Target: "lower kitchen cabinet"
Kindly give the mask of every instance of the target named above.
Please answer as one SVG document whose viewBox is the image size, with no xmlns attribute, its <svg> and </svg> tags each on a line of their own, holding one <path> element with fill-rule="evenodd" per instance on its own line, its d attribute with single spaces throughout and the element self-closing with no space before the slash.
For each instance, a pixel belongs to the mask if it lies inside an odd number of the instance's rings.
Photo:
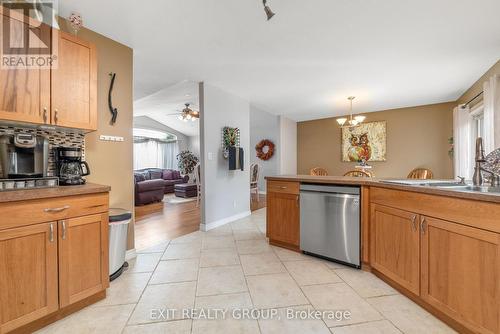
<svg viewBox="0 0 500 334">
<path fill-rule="evenodd" d="M 107 288 L 109 284 L 108 275 L 108 263 L 102 259 L 108 258 L 103 256 L 107 249 L 108 230 L 107 215 L 103 214 L 98 214 L 59 221 L 59 281 L 60 307 L 64 307 L 79 301 L 95 294 Z"/>
<path fill-rule="evenodd" d="M 271 242 L 292 249 L 299 250 L 300 244 L 300 207 L 298 189 L 288 192 L 284 188 L 282 192 L 269 191 L 270 188 L 268 186 L 267 201 L 267 236 Z"/>
<path fill-rule="evenodd" d="M 0 333 L 5 333 L 43 317 L 58 310 L 58 266 L 57 223 L 51 222 L 41 224 L 9 229 L 0 231 Z"/>
<path fill-rule="evenodd" d="M 423 217 L 421 271 L 421 298 L 426 302 L 464 324 L 473 331 L 479 333 L 499 333 L 500 301 L 500 234 L 433 218 Z"/>
<path fill-rule="evenodd" d="M 381 205 L 373 204 L 371 210 L 371 231 L 372 235 L 371 246 L 371 266 L 378 271 L 418 296 L 420 279 L 419 275 L 420 257 L 420 236 L 418 226 L 418 215 L 413 213 L 388 207 Z"/>
</svg>

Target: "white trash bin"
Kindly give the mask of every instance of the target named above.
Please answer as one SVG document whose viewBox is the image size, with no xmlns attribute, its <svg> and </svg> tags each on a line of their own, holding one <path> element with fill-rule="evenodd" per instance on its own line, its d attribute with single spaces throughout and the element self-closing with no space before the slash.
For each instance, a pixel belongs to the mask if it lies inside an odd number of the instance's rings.
<svg viewBox="0 0 500 334">
<path fill-rule="evenodd" d="M 121 275 L 124 267 L 129 266 L 125 261 L 127 242 L 128 230 L 128 226 L 131 221 L 132 216 L 131 212 L 124 209 L 116 208 L 109 208 L 109 264 L 110 282 Z"/>
</svg>

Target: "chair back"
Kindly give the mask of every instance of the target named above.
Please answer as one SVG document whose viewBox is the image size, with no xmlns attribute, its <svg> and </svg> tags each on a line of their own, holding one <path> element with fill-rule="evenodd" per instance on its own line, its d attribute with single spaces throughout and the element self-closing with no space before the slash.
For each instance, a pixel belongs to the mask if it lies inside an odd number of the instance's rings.
<svg viewBox="0 0 500 334">
<path fill-rule="evenodd" d="M 433 174 L 431 170 L 430 169 L 422 168 L 416 168 L 409 173 L 407 177 L 409 179 L 433 179 Z"/>
<path fill-rule="evenodd" d="M 259 180 L 260 174 L 260 165 L 256 163 L 255 163 L 250 166 L 250 181 L 251 185 L 253 184 L 257 184 Z"/>
<path fill-rule="evenodd" d="M 327 170 L 323 168 L 319 167 L 317 167 L 310 170 L 310 175 L 313 176 L 327 176 L 329 175 Z"/>
<path fill-rule="evenodd" d="M 353 177 L 372 177 L 371 174 L 365 171 L 359 170 L 352 170 L 345 173 L 344 176 Z"/>
</svg>

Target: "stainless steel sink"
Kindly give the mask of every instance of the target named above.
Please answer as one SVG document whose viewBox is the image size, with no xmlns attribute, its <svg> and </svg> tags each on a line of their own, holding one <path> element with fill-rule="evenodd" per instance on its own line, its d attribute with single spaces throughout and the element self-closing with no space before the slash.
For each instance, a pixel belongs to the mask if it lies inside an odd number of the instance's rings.
<svg viewBox="0 0 500 334">
<path fill-rule="evenodd" d="M 441 188 L 449 190 L 464 191 L 488 193 L 500 194 L 500 187 L 483 186 L 465 185 L 452 185 L 454 186 L 448 185 L 450 186 L 436 186 L 437 188 Z"/>
</svg>

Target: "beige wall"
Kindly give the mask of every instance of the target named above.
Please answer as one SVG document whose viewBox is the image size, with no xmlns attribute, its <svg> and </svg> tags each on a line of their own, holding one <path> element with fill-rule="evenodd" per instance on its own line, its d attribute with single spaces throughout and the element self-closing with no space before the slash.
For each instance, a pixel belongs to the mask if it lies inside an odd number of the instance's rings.
<svg viewBox="0 0 500 334">
<path fill-rule="evenodd" d="M 456 102 L 367 113 L 366 122 L 375 121 L 387 121 L 387 162 L 370 162 L 376 177 L 405 177 L 413 168 L 420 167 L 430 168 L 437 178 L 453 178 L 452 160 L 448 155 L 448 138 L 452 136 L 452 111 Z M 308 174 L 311 168 L 318 167 L 328 168 L 330 175 L 342 175 L 347 171 L 353 169 L 356 163 L 341 162 L 341 131 L 334 118 L 323 119 L 303 122 L 298 122 L 298 138 L 297 142 L 298 158 L 298 174 Z"/>
<path fill-rule="evenodd" d="M 483 90 L 483 83 L 488 80 L 489 80 L 489 78 L 496 74 L 500 74 L 500 60 L 499 60 L 480 78 L 457 100 L 457 104 L 462 104 L 467 102 Z"/>
<path fill-rule="evenodd" d="M 133 50 L 130 48 L 89 30 L 84 29 L 77 34 L 79 38 L 93 43 L 97 46 L 98 68 L 98 100 L 97 104 L 98 112 L 98 130 L 86 135 L 85 139 L 86 151 L 86 160 L 89 164 L 91 173 L 87 178 L 89 182 L 111 185 L 110 206 L 124 208 L 133 212 L 134 206 L 133 165 L 133 143 L 132 139 L 133 117 Z M 107 98 L 110 81 L 109 72 L 116 72 L 116 78 L 113 93 L 113 104 L 119 111 L 117 121 L 114 126 L 109 125 L 110 115 Z M 106 142 L 98 140 L 101 134 L 125 137 L 123 142 Z M 133 224 L 129 224 L 129 232 L 128 249 L 134 248 Z M 66 22 L 61 22 L 60 26 L 62 30 L 68 31 Z"/>
</svg>

